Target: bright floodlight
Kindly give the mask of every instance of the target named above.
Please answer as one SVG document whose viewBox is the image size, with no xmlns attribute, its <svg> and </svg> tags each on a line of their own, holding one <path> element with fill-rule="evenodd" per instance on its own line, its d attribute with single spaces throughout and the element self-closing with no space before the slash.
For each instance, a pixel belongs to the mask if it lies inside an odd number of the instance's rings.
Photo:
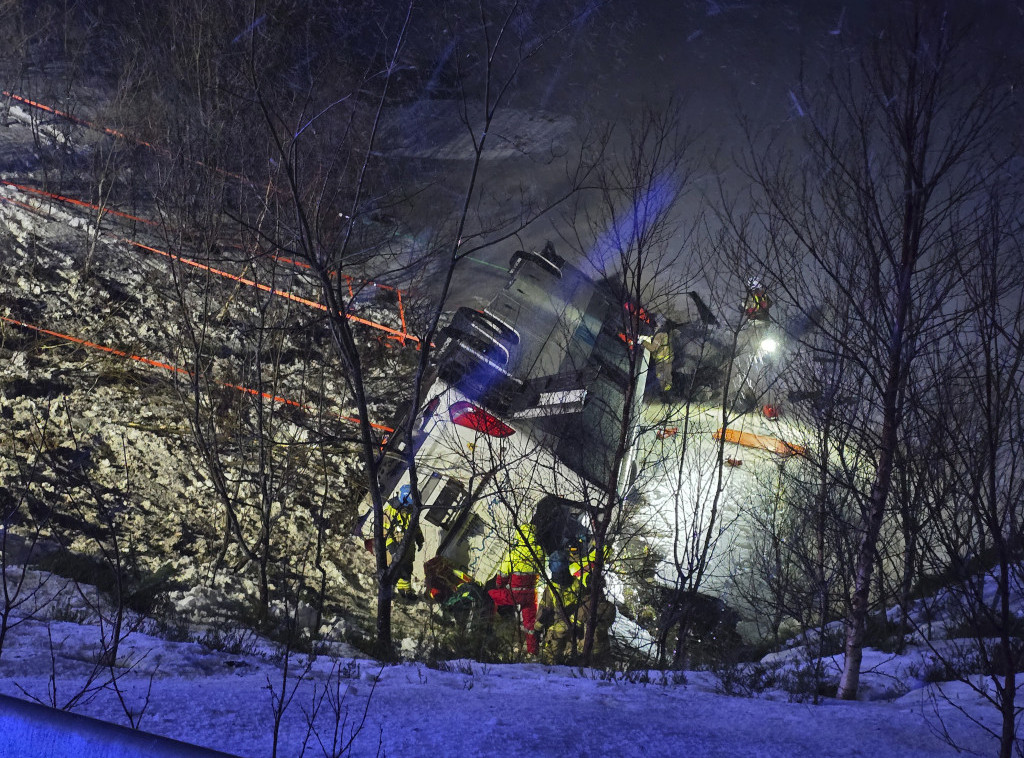
<svg viewBox="0 0 1024 758">
<path fill-rule="evenodd" d="M 762 341 L 760 346 L 762 351 L 768 353 L 772 353 L 778 348 L 778 343 L 773 338 L 767 338 Z"/>
</svg>

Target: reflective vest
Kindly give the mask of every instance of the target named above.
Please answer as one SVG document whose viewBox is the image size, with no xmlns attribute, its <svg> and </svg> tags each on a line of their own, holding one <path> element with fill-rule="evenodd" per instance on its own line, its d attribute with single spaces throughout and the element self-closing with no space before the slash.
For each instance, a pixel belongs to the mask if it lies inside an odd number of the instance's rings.
<svg viewBox="0 0 1024 758">
<path fill-rule="evenodd" d="M 766 316 L 770 303 L 767 295 L 760 291 L 751 291 L 748 296 L 745 308 L 746 314 L 750 317 Z"/>
<path fill-rule="evenodd" d="M 580 598 L 581 587 L 579 581 L 574 580 L 565 586 L 553 581 L 545 587 L 538 609 L 538 619 L 543 625 L 559 631 L 566 631 L 575 624 L 575 617 Z"/>
<path fill-rule="evenodd" d="M 385 518 L 385 544 L 388 549 L 401 543 L 408 529 L 411 517 L 411 511 L 407 509 L 397 509 L 389 502 L 385 504 L 384 512 Z"/>
<path fill-rule="evenodd" d="M 499 575 L 510 576 L 516 574 L 528 574 L 537 575 L 541 573 L 545 560 L 545 556 L 541 547 L 536 543 L 535 527 L 529 524 L 517 527 L 513 543 L 501 561 L 498 571 Z"/>
<path fill-rule="evenodd" d="M 597 551 L 596 546 L 591 549 L 587 555 L 574 562 L 570 563 L 570 572 L 579 582 L 583 589 L 588 588 L 594 564 L 596 561 Z M 607 567 L 610 559 L 611 551 L 610 546 L 606 544 L 603 549 L 604 557 L 604 566 Z"/>
</svg>

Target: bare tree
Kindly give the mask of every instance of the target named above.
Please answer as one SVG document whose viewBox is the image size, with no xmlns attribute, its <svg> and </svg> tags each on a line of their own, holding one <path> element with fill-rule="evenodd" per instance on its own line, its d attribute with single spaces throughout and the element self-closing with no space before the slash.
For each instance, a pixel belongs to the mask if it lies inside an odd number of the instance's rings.
<svg viewBox="0 0 1024 758">
<path fill-rule="evenodd" d="M 955 265 L 962 214 L 977 201 L 1000 158 L 994 153 L 1010 92 L 980 78 L 965 64 L 965 35 L 950 16 L 921 1 L 899 4 L 890 27 L 860 56 L 841 55 L 838 64 L 828 68 L 820 84 L 802 86 L 801 151 L 788 147 L 786 132 L 750 160 L 751 177 L 760 192 L 754 203 L 767 231 L 765 265 L 776 275 L 787 300 L 804 311 L 824 297 L 843 302 L 858 326 L 854 341 L 819 316 L 814 325 L 830 337 L 833 350 L 844 350 L 857 365 L 873 412 L 867 417 L 870 442 L 861 448 L 872 454 L 870 486 L 857 527 L 859 544 L 846 630 L 846 658 L 838 696 L 856 698 L 873 581 L 907 406 L 907 393 L 919 355 L 952 327 L 959 274 Z"/>
<path fill-rule="evenodd" d="M 780 461 L 772 476 L 775 480 L 762 497 L 763 506 L 752 510 L 751 586 L 745 596 L 754 608 L 764 608 L 774 636 L 784 620 L 796 620 L 802 628 L 818 628 L 817 645 L 821 652 L 827 644 L 825 626 L 842 615 L 849 602 L 856 549 L 851 526 L 856 522 L 866 500 L 865 470 L 870 468 L 863 438 L 859 433 L 871 406 L 860 390 L 858 366 L 843 350 L 832 349 L 834 334 L 849 334 L 855 327 L 849 311 L 832 302 L 816 303 L 813 313 L 818 320 L 826 318 L 834 328 L 829 338 L 815 330 L 807 315 L 777 314 L 786 355 L 773 402 L 786 422 L 785 429 L 800 446 L 801 455 Z"/>
<path fill-rule="evenodd" d="M 639 459 L 640 439 L 648 425 L 642 415 L 643 382 L 650 359 L 649 339 L 659 330 L 668 331 L 666 323 L 655 323 L 652 314 L 671 309 L 673 302 L 687 293 L 687 276 L 693 276 L 683 256 L 696 221 L 682 216 L 694 171 L 693 138 L 685 124 L 679 103 L 671 102 L 660 108 L 652 105 L 643 107 L 634 123 L 620 136 L 612 135 L 613 147 L 595 177 L 593 190 L 578 197 L 567 224 L 569 242 L 623 304 L 618 319 L 619 342 L 616 363 L 624 378 L 621 395 L 592 393 L 587 403 L 601 403 L 601 436 L 608 441 L 599 448 L 600 465 L 591 467 L 605 473 L 596 497 L 592 494 L 586 505 L 593 546 L 591 576 L 583 601 L 596 610 L 602 597 L 606 564 L 612 550 L 625 554 L 636 502 L 631 496 L 635 480 L 650 478 L 642 472 L 646 462 Z M 583 661 L 590 662 L 599 615 L 593 611 L 587 615 L 582 651 Z"/>
<path fill-rule="evenodd" d="M 930 558 L 952 582 L 944 593 L 952 616 L 949 633 L 959 624 L 971 634 L 974 660 L 979 662 L 986 684 L 980 685 L 968 675 L 961 677 L 1000 713 L 1001 729 L 989 729 L 1000 741 L 1000 757 L 1019 755 L 1018 721 L 1021 710 L 1016 692 L 1024 661 L 1016 603 L 1024 587 L 1020 561 L 1024 555 L 1024 528 L 1019 511 L 1024 492 L 1024 312 L 1021 297 L 1020 207 L 1005 195 L 1014 182 L 1009 176 L 1001 193 L 977 211 L 978 234 L 962 247 L 962 265 L 970 315 L 944 347 L 941 370 L 947 380 L 938 386 L 923 409 L 942 435 L 937 435 L 929 452 L 938 485 L 933 507 L 934 536 Z"/>
<path fill-rule="evenodd" d="M 432 351 L 458 264 L 486 243 L 507 239 L 540 211 L 521 207 L 505 217 L 478 214 L 486 155 L 494 136 L 493 125 L 528 60 L 564 27 L 573 14 L 556 15 L 547 31 L 541 9 L 519 3 L 480 3 L 450 2 L 428 15 L 412 3 L 399 9 L 373 8 L 375 29 L 366 28 L 374 52 L 364 58 L 364 70 L 321 91 L 319 74 L 296 82 L 264 74 L 264 44 L 258 31 L 248 37 L 249 93 L 262 120 L 268 164 L 273 166 L 263 203 L 254 210 L 275 220 L 273 231 L 264 234 L 266 248 L 304 263 L 323 307 L 324 325 L 355 416 L 359 420 L 360 456 L 372 507 L 377 587 L 377 639 L 385 655 L 391 650 L 391 590 L 402 560 L 400 554 L 390 563 L 386 549 L 383 494 L 381 490 L 381 436 L 373 421 L 373 364 L 361 326 L 351 318 L 353 295 L 341 273 L 373 270 L 377 282 L 408 275 L 410 263 L 422 265 L 424 253 L 432 256 L 433 285 L 414 337 L 399 335 L 420 350 L 404 390 L 412 409 L 421 405 Z M 458 165 L 441 178 L 457 200 L 441 214 L 439 228 L 428 250 L 381 266 L 377 245 L 366 245 L 366 225 L 377 209 L 391 207 L 412 196 L 423 180 L 389 163 L 385 132 L 388 119 L 400 118 L 396 105 L 410 95 L 401 73 L 430 59 L 421 47 L 431 51 L 439 35 L 448 35 L 456 52 L 439 63 L 457 87 L 454 122 L 465 144 Z M 414 460 L 410 460 L 414 505 L 409 535 L 401 551 L 409 551 L 421 510 Z M 404 439 L 411 456 L 417 413 L 392 433 Z M 239 219 L 253 229 L 252 216 Z"/>
<path fill-rule="evenodd" d="M 4 461 L 5 485 L 0 490 L 0 507 L 3 511 L 0 526 L 0 588 L 0 656 L 10 632 L 19 625 L 33 618 L 40 604 L 40 591 L 45 585 L 33 586 L 24 568 L 17 570 L 19 564 L 22 568 L 44 542 L 44 529 L 49 520 L 47 511 L 39 507 L 36 483 L 42 478 L 45 462 L 43 456 L 35 455 L 16 434 L 5 435 L 5 444 L 9 457 Z"/>
</svg>

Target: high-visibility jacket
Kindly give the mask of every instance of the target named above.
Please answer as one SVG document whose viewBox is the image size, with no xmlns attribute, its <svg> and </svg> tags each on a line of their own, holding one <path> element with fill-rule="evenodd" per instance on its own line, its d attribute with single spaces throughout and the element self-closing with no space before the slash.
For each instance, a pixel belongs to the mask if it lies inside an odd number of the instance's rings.
<svg viewBox="0 0 1024 758">
<path fill-rule="evenodd" d="M 542 594 L 538 607 L 538 617 L 542 626 L 549 627 L 559 624 L 566 627 L 573 625 L 575 621 L 575 612 L 580 601 L 581 585 L 575 579 L 566 585 L 559 584 L 553 581 L 546 585 Z"/>
<path fill-rule="evenodd" d="M 526 637 L 526 649 L 529 654 L 536 655 L 540 650 L 535 628 L 537 609 L 537 597 L 536 584 L 544 566 L 545 558 L 542 548 L 537 544 L 535 528 L 530 524 L 518 526 L 512 544 L 501 561 L 495 580 L 495 588 L 487 592 L 497 607 L 513 605 L 518 607 Z"/>
<path fill-rule="evenodd" d="M 498 571 L 499 576 L 528 575 L 538 575 L 542 573 L 545 560 L 544 550 L 536 543 L 536 529 L 531 523 L 517 527 L 513 542 L 500 563 Z"/>
<path fill-rule="evenodd" d="M 580 558 L 576 561 L 570 563 L 570 572 L 584 590 L 589 588 L 590 579 L 597 556 L 597 546 L 591 548 L 587 555 Z M 604 566 L 607 567 L 610 559 L 611 551 L 610 546 L 606 544 L 603 549 L 604 557 Z"/>
<path fill-rule="evenodd" d="M 397 508 L 389 501 L 384 507 L 385 525 L 385 543 L 388 550 L 396 548 L 404 538 L 409 528 L 411 517 L 411 510 L 404 508 Z M 417 532 L 414 536 L 417 546 L 421 546 L 424 538 L 417 526 Z"/>
<path fill-rule="evenodd" d="M 744 305 L 746 315 L 750 318 L 762 318 L 766 317 L 770 306 L 770 301 L 767 295 L 762 291 L 750 291 Z"/>
</svg>

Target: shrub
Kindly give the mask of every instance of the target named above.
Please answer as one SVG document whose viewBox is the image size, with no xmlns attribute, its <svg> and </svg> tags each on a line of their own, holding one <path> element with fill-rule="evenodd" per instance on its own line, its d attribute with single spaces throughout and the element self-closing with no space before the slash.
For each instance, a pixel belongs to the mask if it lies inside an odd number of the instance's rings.
<svg viewBox="0 0 1024 758">
<path fill-rule="evenodd" d="M 961 680 L 972 674 L 979 672 L 982 668 L 979 655 L 976 650 L 956 649 L 946 655 L 930 654 L 922 660 L 911 665 L 908 670 L 911 675 L 927 683 L 934 683 Z"/>
<path fill-rule="evenodd" d="M 714 669 L 722 693 L 732 696 L 752 697 L 779 686 L 779 675 L 776 667 L 760 663 L 730 663 Z"/>
<path fill-rule="evenodd" d="M 110 598 L 117 586 L 117 573 L 111 564 L 97 557 L 64 551 L 58 551 L 41 557 L 37 564 L 40 569 L 71 580 L 79 584 L 93 586 Z M 140 614 L 152 614 L 164 599 L 169 591 L 181 587 L 180 583 L 174 580 L 174 568 L 169 564 L 165 564 L 154 572 L 139 570 L 125 572 L 121 577 L 124 606 Z"/>
<path fill-rule="evenodd" d="M 255 655 L 258 651 L 259 639 L 254 631 L 240 628 L 230 629 L 211 628 L 199 635 L 193 636 L 193 641 L 212 651 L 225 653 L 229 655 Z"/>
</svg>

